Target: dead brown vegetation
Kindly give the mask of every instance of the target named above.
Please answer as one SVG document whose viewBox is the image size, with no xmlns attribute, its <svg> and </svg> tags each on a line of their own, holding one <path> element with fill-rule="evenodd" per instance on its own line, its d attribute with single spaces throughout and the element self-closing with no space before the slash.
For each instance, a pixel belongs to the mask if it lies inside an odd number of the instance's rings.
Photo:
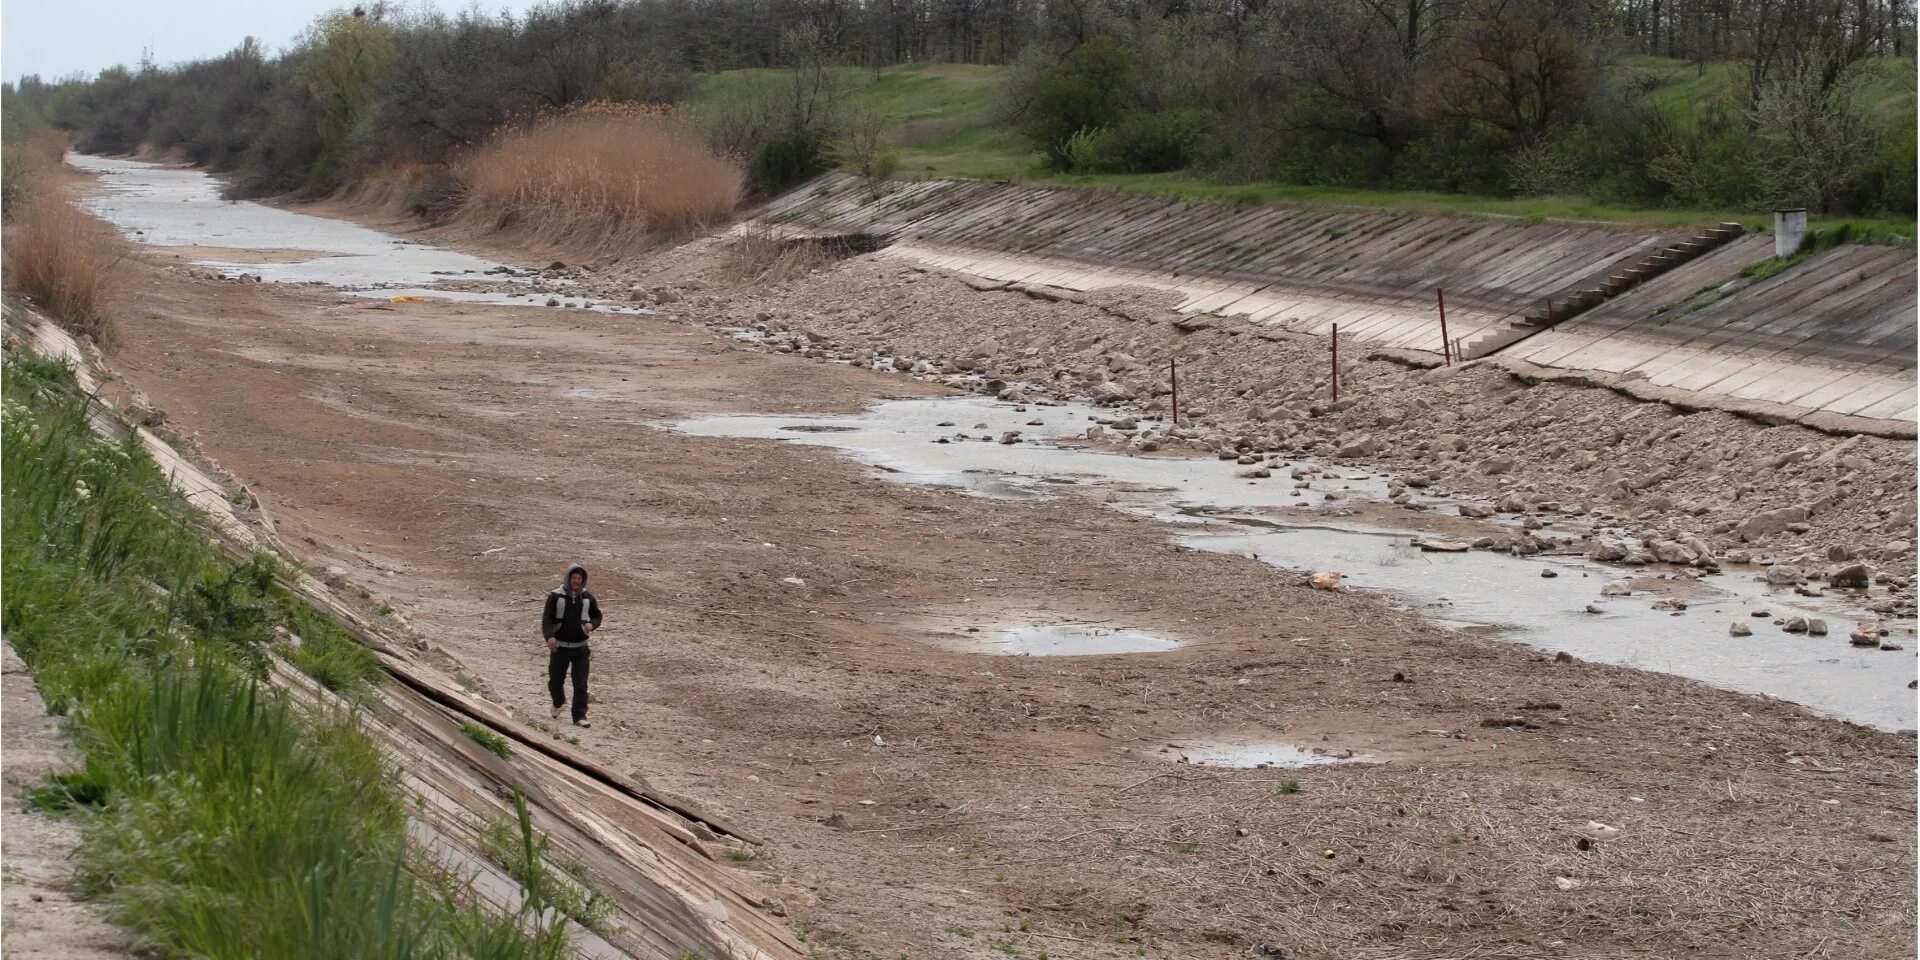
<svg viewBox="0 0 1920 960">
<path fill-rule="evenodd" d="M 542 121 L 529 128 L 500 133 L 490 144 L 454 167 L 463 188 L 457 218 L 472 226 L 488 229 L 527 228 L 533 240 L 607 252 L 636 249 L 724 222 L 734 212 L 744 193 L 745 177 L 741 164 L 712 150 L 699 137 L 684 130 L 668 110 L 598 102 Z"/>
<path fill-rule="evenodd" d="M 0 269 L 6 292 L 26 298 L 73 332 L 102 341 L 112 332 L 102 301 L 123 248 L 118 236 L 72 203 L 61 186 L 60 167 L 67 147 L 64 136 L 50 133 L 28 137 L 6 149 L 6 227 Z"/>
</svg>

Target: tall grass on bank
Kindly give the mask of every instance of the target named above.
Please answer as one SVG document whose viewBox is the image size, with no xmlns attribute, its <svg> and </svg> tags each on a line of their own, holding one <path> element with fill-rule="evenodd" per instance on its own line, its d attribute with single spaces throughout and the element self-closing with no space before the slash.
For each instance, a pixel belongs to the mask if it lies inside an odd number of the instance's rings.
<svg viewBox="0 0 1920 960">
<path fill-rule="evenodd" d="M 58 172 L 67 148 L 65 135 L 43 130 L 0 148 L 0 211 L 5 224 L 0 272 L 7 292 L 28 297 L 72 331 L 103 341 L 111 331 L 101 300 L 113 269 L 124 251 L 119 237 L 72 204 L 59 186 Z"/>
<path fill-rule="evenodd" d="M 683 128 L 671 113 L 659 109 L 596 102 L 541 121 L 526 129 L 502 131 L 491 143 L 457 165 L 457 175 L 465 190 L 462 214 L 489 228 L 525 227 L 547 242 L 620 248 L 653 242 L 723 222 L 739 206 L 746 178 L 739 163 L 714 151 L 695 133 Z"/>
<path fill-rule="evenodd" d="M 41 130 L 0 143 L 0 219 L 11 220 L 18 206 L 45 188 L 54 170 L 63 160 L 68 148 L 67 136 L 59 131 Z"/>
<path fill-rule="evenodd" d="M 387 761 L 346 709 L 303 707 L 264 680 L 271 652 L 290 653 L 294 635 L 328 665 L 321 679 L 350 698 L 371 688 L 378 666 L 339 626 L 307 610 L 275 581 L 272 561 L 233 564 L 209 543 L 203 519 L 176 497 L 137 441 L 103 442 L 88 430 L 87 405 L 65 367 L 12 347 L 4 365 L 4 407 L 0 409 L 0 467 L 8 481 L 0 503 L 7 534 L 0 544 L 0 628 L 32 669 L 51 710 L 67 714 L 86 769 L 61 785 L 66 794 L 87 799 L 77 863 L 83 882 L 106 901 L 111 915 L 162 955 L 207 957 L 555 960 L 570 954 L 565 931 L 530 931 L 534 914 L 496 918 L 473 906 L 457 882 L 421 863 L 407 843 L 404 808 Z"/>
<path fill-rule="evenodd" d="M 4 234 L 4 256 L 0 266 L 7 292 L 27 297 L 71 331 L 104 342 L 113 332 L 103 301 L 112 273 L 125 251 L 119 238 L 53 189 L 37 189 L 15 207 Z"/>
</svg>

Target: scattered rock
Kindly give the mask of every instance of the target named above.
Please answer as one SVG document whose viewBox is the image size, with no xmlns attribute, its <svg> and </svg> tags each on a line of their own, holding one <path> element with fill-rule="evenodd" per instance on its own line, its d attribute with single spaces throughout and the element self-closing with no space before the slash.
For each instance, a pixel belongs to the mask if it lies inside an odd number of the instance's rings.
<svg viewBox="0 0 1920 960">
<path fill-rule="evenodd" d="M 1802 571 L 1796 566 L 1789 564 L 1776 564 L 1767 568 L 1765 575 L 1765 580 L 1769 585 L 1782 586 L 1791 586 L 1801 583 L 1804 578 Z"/>
<path fill-rule="evenodd" d="M 1857 624 L 1850 634 L 1851 645 L 1867 647 L 1880 645 L 1881 632 L 1877 621 L 1869 620 L 1863 620 Z"/>
<path fill-rule="evenodd" d="M 1470 543 L 1465 541 L 1447 540 L 1432 538 L 1422 538 L 1411 541 L 1411 545 L 1424 552 L 1456 553 L 1468 551 L 1471 547 Z"/>
<path fill-rule="evenodd" d="M 1630 581 L 1621 580 L 1610 582 L 1602 587 L 1601 593 L 1604 597 L 1620 597 L 1629 596 L 1633 593 Z"/>
<path fill-rule="evenodd" d="M 1787 619 L 1783 627 L 1783 631 L 1789 633 L 1807 633 L 1809 629 L 1807 618 L 1799 616 L 1794 616 Z"/>
<path fill-rule="evenodd" d="M 1369 456 L 1381 449 L 1383 444 L 1376 438 L 1370 435 L 1363 436 L 1336 448 L 1335 456 L 1346 458 L 1355 458 Z"/>
<path fill-rule="evenodd" d="M 1748 623 L 1741 621 L 1735 621 L 1731 624 L 1729 632 L 1731 636 L 1742 637 L 1751 636 L 1753 632 Z"/>
<path fill-rule="evenodd" d="M 1310 585 L 1315 589 L 1332 591 L 1339 590 L 1343 574 L 1333 571 L 1314 573 L 1309 580 Z"/>
<path fill-rule="evenodd" d="M 1495 512 L 1494 506 L 1489 504 L 1461 504 L 1458 508 L 1458 514 L 1463 517 L 1472 518 L 1488 518 L 1493 516 Z"/>
<path fill-rule="evenodd" d="M 1854 562 L 1839 567 L 1828 573 L 1827 580 L 1829 586 L 1837 588 L 1865 588 L 1869 585 L 1873 572 L 1865 563 Z"/>
<path fill-rule="evenodd" d="M 1619 828 L 1597 821 L 1589 821 L 1583 831 L 1586 836 L 1595 841 L 1606 841 L 1618 838 L 1622 832 Z"/>
<path fill-rule="evenodd" d="M 1809 636 L 1824 636 L 1828 635 L 1829 629 L 1827 622 L 1823 619 L 1817 618 L 1808 618 L 1806 622 L 1806 631 Z"/>
</svg>

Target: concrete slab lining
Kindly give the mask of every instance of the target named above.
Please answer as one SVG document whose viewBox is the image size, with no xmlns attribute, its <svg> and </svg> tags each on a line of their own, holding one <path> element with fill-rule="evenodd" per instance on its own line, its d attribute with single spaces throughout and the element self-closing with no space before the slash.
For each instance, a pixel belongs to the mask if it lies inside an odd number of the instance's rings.
<svg viewBox="0 0 1920 960">
<path fill-rule="evenodd" d="M 1911 437 L 1915 410 L 1915 256 L 1912 248 L 1844 245 L 1757 280 L 1741 273 L 1772 253 L 1769 236 L 1738 236 L 1643 281 L 1542 332 L 1516 321 L 1580 290 L 1598 289 L 1614 274 L 1687 237 L 1574 223 L 1530 224 L 1499 219 L 1182 202 L 1115 193 L 968 181 L 912 181 L 878 198 L 855 176 L 831 174 L 765 205 L 759 218 L 792 230 L 881 232 L 895 242 L 884 254 L 1005 284 L 1088 292 L 1130 286 L 1176 293 L 1180 312 L 1233 317 L 1302 334 L 1331 335 L 1372 346 L 1440 353 L 1443 348 L 1434 290 L 1445 289 L 1449 336 L 1530 375 L 1544 368 L 1592 372 L 1607 383 L 1686 405 L 1721 406 L 1765 417 Z M 1712 230 L 1677 249 L 1681 257 L 1726 235 Z"/>
</svg>

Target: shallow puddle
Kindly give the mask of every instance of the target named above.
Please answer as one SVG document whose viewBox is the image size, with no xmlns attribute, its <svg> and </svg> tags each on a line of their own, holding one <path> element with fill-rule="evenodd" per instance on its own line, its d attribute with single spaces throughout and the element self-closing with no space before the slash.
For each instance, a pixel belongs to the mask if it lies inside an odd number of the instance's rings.
<svg viewBox="0 0 1920 960">
<path fill-rule="evenodd" d="M 1273 741 L 1221 741 L 1166 747 L 1161 756 L 1177 761 L 1200 765 L 1247 769 L 1268 768 L 1294 769 L 1347 763 L 1366 764 L 1379 762 L 1376 758 L 1346 750 L 1333 750 L 1326 748 L 1305 748 L 1292 744 Z"/>
<path fill-rule="evenodd" d="M 1385 499 L 1386 477 L 1336 467 L 1297 492 L 1289 471 L 1306 460 L 1283 461 L 1266 480 L 1237 477 L 1247 466 L 1212 460 L 1142 456 L 1057 446 L 1055 442 L 1082 436 L 1095 417 L 1110 418 L 1113 412 L 1075 404 L 1024 407 L 978 397 L 889 400 L 853 416 L 713 416 L 673 425 L 692 435 L 765 438 L 834 448 L 900 482 L 945 486 L 981 496 L 1008 498 L 1073 495 L 1196 528 L 1179 541 L 1197 549 L 1247 555 L 1288 570 L 1341 571 L 1348 586 L 1381 592 L 1446 627 L 1597 661 L 1680 675 L 1731 690 L 1769 695 L 1854 721 L 1896 730 L 1915 727 L 1915 700 L 1906 685 L 1916 668 L 1913 622 L 1881 619 L 1906 652 L 1851 647 L 1846 636 L 1855 622 L 1868 616 L 1853 596 L 1803 598 L 1767 587 L 1743 571 L 1687 583 L 1688 607 L 1681 615 L 1653 607 L 1655 596 L 1602 597 L 1601 588 L 1613 580 L 1657 576 L 1660 571 L 1603 565 L 1577 557 L 1520 557 L 1490 552 L 1424 553 L 1409 544 L 1418 532 L 1313 513 L 1273 513 L 1274 509 Z M 1823 638 L 1784 633 L 1772 620 L 1797 615 L 1827 619 L 1831 633 Z M 1735 620 L 1750 624 L 1753 636 L 1729 636 Z M 1019 443 L 998 442 L 1008 431 L 1020 431 Z M 1749 617 L 1763 607 L 1771 617 Z"/>
<path fill-rule="evenodd" d="M 1177 649 L 1180 645 L 1177 640 L 1150 633 L 1083 623 L 1061 623 L 985 629 L 965 634 L 951 645 L 960 650 L 1012 656 L 1079 656 L 1131 654 L 1161 652 Z"/>
<path fill-rule="evenodd" d="M 1049 494 L 1070 487 L 1092 488 L 1100 499 L 1158 515 L 1180 507 L 1266 509 L 1324 504 L 1328 493 L 1347 499 L 1384 499 L 1387 480 L 1355 470 L 1335 470 L 1336 477 L 1314 477 L 1299 491 L 1287 473 L 1299 460 L 1272 466 L 1273 477 L 1256 480 L 1235 477 L 1246 467 L 1227 462 L 1202 462 L 1185 458 L 1124 456 L 1101 450 L 1061 447 L 1057 443 L 1082 437 L 1097 419 L 1111 419 L 1114 413 L 1085 405 L 1015 405 L 979 397 L 943 397 L 885 401 L 858 414 L 820 416 L 772 415 L 711 416 L 675 423 L 674 430 L 691 435 L 777 439 L 834 447 L 902 482 L 953 487 L 978 495 L 1008 498 Z M 1018 434 L 1017 443 L 1001 443 L 1008 433 Z"/>
</svg>

